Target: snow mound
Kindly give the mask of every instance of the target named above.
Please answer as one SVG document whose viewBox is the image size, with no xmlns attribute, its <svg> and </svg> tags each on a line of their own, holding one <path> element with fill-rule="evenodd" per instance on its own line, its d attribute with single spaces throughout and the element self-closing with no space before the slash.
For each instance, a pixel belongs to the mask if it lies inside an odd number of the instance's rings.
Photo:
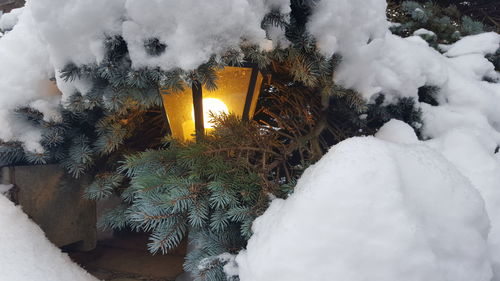
<svg viewBox="0 0 500 281">
<path fill-rule="evenodd" d="M 497 144 L 490 139 L 484 132 L 479 130 L 473 131 L 462 129 L 454 129 L 441 137 L 425 142 L 430 146 L 439 151 L 451 162 L 468 178 L 476 189 L 478 189 L 485 201 L 487 211 L 492 223 L 488 241 L 492 257 L 492 261 L 496 280 L 500 277 L 500 223 L 500 189 L 498 183 L 500 183 L 500 163 L 497 158 L 499 156 L 495 152 Z"/>
<path fill-rule="evenodd" d="M 67 255 L 61 253 L 61 251 L 49 242 L 40 228 L 32 222 L 22 210 L 16 206 L 2 195 L 0 195 L 0 280 L 13 281 L 98 281 L 96 279 L 72 262 Z"/>
<path fill-rule="evenodd" d="M 478 54 L 485 55 L 489 54 L 494 53 L 500 48 L 500 34 L 493 32 L 489 32 L 487 33 L 483 33 L 481 34 L 468 36 L 463 38 L 457 42 L 447 47 L 447 51 L 444 55 L 451 57 L 459 56 L 469 54 Z"/>
<path fill-rule="evenodd" d="M 381 127 L 375 136 L 379 139 L 391 142 L 406 144 L 417 143 L 419 142 L 418 138 L 413 128 L 404 122 L 396 119 L 392 119 Z"/>
<path fill-rule="evenodd" d="M 492 276 L 486 240 L 489 229 L 489 222 L 481 196 L 458 170 L 440 154 L 424 144 L 402 145 L 367 137 L 349 139 L 336 146 L 316 164 L 307 170 L 298 183 L 295 193 L 285 200 L 274 200 L 265 214 L 257 219 L 253 226 L 254 233 L 246 249 L 236 257 L 241 281 L 266 281 L 341 280 L 356 281 L 360 280 L 409 281 L 413 280 L 440 281 L 489 281 Z"/>
</svg>

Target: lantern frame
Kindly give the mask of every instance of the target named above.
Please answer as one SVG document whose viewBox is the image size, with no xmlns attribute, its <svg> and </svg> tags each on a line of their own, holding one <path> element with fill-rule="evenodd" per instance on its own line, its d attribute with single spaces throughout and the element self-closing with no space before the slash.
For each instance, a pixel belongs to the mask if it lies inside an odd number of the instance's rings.
<svg viewBox="0 0 500 281">
<path fill-rule="evenodd" d="M 256 64 L 250 63 L 244 63 L 236 66 L 230 65 L 228 67 L 247 69 L 251 70 L 248 87 L 246 90 L 246 95 L 244 100 L 243 111 L 241 116 L 242 120 L 250 120 L 250 118 L 253 114 L 252 109 L 252 105 L 255 101 L 255 109 L 258 98 L 264 86 L 264 75 L 260 70 Z M 201 140 L 205 134 L 205 126 L 203 102 L 204 97 L 203 92 L 203 87 L 199 81 L 195 80 L 191 84 L 192 103 L 194 115 L 193 119 L 195 136 L 196 140 Z M 167 124 L 167 130 L 170 135 L 173 135 L 172 126 L 165 103 L 165 99 L 161 99 L 163 104 L 162 108 Z M 256 89 L 259 79 L 259 73 L 261 76 L 260 85 L 259 89 Z M 162 93 L 160 94 L 164 95 L 166 94 Z"/>
</svg>

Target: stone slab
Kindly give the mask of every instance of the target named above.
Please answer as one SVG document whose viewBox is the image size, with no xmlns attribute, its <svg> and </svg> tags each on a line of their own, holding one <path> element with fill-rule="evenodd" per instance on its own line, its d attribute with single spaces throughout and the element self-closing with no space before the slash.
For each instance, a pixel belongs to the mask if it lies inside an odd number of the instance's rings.
<svg viewBox="0 0 500 281">
<path fill-rule="evenodd" d="M 45 232 L 48 239 L 58 247 L 79 243 L 78 247 L 82 250 L 92 250 L 96 244 L 96 211 L 95 202 L 83 199 L 83 194 L 91 179 L 87 177 L 75 179 L 65 173 L 63 169 L 57 165 L 39 165 L 35 166 L 2 167 L 2 184 L 14 184 L 15 202 L 22 206 L 24 212 Z"/>
</svg>

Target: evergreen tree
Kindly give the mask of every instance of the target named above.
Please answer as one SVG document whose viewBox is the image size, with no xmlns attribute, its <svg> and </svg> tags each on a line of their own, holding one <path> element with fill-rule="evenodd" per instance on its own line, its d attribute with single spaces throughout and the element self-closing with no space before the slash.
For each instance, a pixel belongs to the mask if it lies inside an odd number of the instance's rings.
<svg viewBox="0 0 500 281">
<path fill-rule="evenodd" d="M 232 50 L 221 56 L 214 56 L 196 69 L 189 71 L 178 69 L 167 71 L 156 68 L 133 69 L 126 42 L 119 36 L 108 37 L 105 42 L 106 56 L 99 64 L 82 65 L 68 64 L 62 71 L 62 78 L 68 81 L 79 79 L 90 82 L 93 88 L 87 93 L 77 93 L 61 108 L 62 122 L 45 122 L 41 113 L 31 108 L 19 108 L 19 117 L 31 122 L 43 131 L 43 145 L 45 152 L 38 154 L 24 152 L 19 143 L 3 143 L 0 147 L 0 159 L 11 163 L 36 164 L 59 163 L 73 176 L 78 177 L 85 173 L 93 175 L 95 180 L 87 189 L 86 198 L 102 201 L 114 193 L 122 198 L 123 205 L 103 216 L 100 226 L 116 229 L 129 228 L 150 233 L 149 251 L 165 253 L 174 248 L 188 235 L 200 246 L 186 257 L 185 270 L 192 272 L 200 280 L 224 280 L 223 266 L 226 261 L 219 256 L 225 253 L 235 253 L 244 248 L 251 233 L 251 225 L 254 219 L 265 211 L 271 197 L 286 198 L 293 190 L 294 183 L 305 169 L 320 158 L 331 145 L 353 136 L 373 133 L 388 120 L 396 118 L 406 121 L 418 130 L 420 122 L 420 113 L 413 99 L 402 99 L 395 105 L 384 105 L 384 96 L 380 95 L 373 103 L 368 104 L 354 91 L 343 88 L 333 82 L 334 70 L 342 58 L 337 55 L 325 57 L 317 50 L 315 39 L 306 32 L 306 24 L 314 1 L 292 0 L 290 16 L 273 12 L 264 17 L 262 28 L 282 28 L 290 45 L 285 48 L 278 48 L 270 52 L 261 52 L 257 46 L 242 45 L 241 52 Z M 255 63 L 263 71 L 271 75 L 272 81 L 267 81 L 259 102 L 259 109 L 253 121 L 242 121 L 232 115 L 214 116 L 215 129 L 201 141 L 184 143 L 164 137 L 168 130 L 164 117 L 160 89 L 170 93 L 179 92 L 196 82 L 211 90 L 217 87 L 216 70 L 229 65 L 238 66 L 245 62 Z M 150 38 L 144 42 L 144 47 L 152 57 L 169 50 L 157 38 Z"/>
<path fill-rule="evenodd" d="M 456 42 L 465 36 L 474 35 L 485 32 L 498 30 L 498 25 L 496 21 L 486 20 L 489 17 L 494 17 L 499 14 L 496 8 L 490 11 L 491 16 L 483 13 L 483 17 L 476 14 L 492 4 L 488 0 L 468 1 L 457 3 L 453 1 L 390 1 L 387 13 L 389 20 L 395 23 L 391 28 L 392 32 L 402 37 L 407 37 L 415 34 L 418 29 L 425 29 L 432 32 L 416 33 L 428 42 L 431 47 L 442 53 L 444 52 L 440 45 L 443 44 L 448 45 Z M 432 93 L 438 91 L 433 85 L 425 85 L 419 92 L 419 97 L 420 101 L 427 102 L 436 106 L 438 101 L 432 99 Z M 496 71 L 500 71 L 500 50 L 494 54 L 488 55 L 487 59 L 493 63 Z M 493 82 L 491 78 L 485 77 L 485 81 Z"/>
<path fill-rule="evenodd" d="M 445 0 L 434 0 L 433 2 L 441 7 L 453 7 L 457 9 L 462 15 L 470 17 L 481 22 L 483 22 L 495 28 L 498 32 L 500 29 L 500 7 L 497 0 L 473 0 L 467 1 Z M 397 5 L 405 0 L 392 0 L 387 2 Z M 429 0 L 418 0 L 414 2 L 423 3 L 429 2 Z"/>
<path fill-rule="evenodd" d="M 468 16 L 462 14 L 456 5 L 441 6 L 432 1 L 426 1 L 421 3 L 417 1 L 402 1 L 401 3 L 393 2 L 389 7 L 387 13 L 390 20 L 397 23 L 390 29 L 395 33 L 403 37 L 413 35 L 415 31 L 422 29 L 426 29 L 434 33 L 420 35 L 434 47 L 437 48 L 439 44 L 450 44 L 455 42 L 464 36 L 478 34 L 492 28 L 484 25 L 482 22 L 475 20 Z"/>
</svg>

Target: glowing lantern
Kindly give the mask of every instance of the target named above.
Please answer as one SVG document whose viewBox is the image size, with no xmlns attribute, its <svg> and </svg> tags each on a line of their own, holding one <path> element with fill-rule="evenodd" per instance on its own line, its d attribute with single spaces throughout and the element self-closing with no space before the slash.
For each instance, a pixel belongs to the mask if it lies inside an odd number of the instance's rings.
<svg viewBox="0 0 500 281">
<path fill-rule="evenodd" d="M 210 114 L 232 113 L 240 117 L 245 120 L 249 120 L 253 117 L 263 81 L 263 77 L 256 67 L 225 67 L 224 69 L 217 71 L 217 90 L 210 91 L 196 83 L 191 87 L 180 93 L 169 93 L 162 91 L 163 104 L 172 136 L 183 141 L 192 140 L 194 134 L 199 137 L 204 135 L 206 131 L 213 127 L 211 121 Z"/>
</svg>

